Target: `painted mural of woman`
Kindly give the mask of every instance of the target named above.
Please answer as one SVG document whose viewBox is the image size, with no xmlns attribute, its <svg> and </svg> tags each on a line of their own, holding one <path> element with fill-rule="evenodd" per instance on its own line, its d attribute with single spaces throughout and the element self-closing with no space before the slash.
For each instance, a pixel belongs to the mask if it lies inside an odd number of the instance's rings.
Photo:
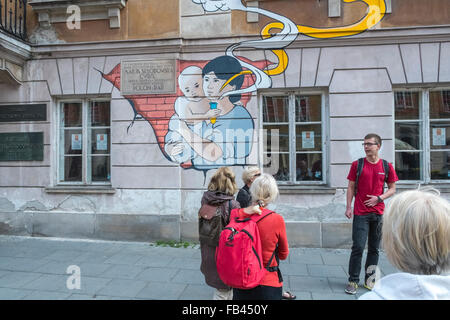
<svg viewBox="0 0 450 320">
<path fill-rule="evenodd" d="M 241 93 L 232 93 L 240 90 L 245 76 L 241 74 L 242 68 L 238 60 L 229 56 L 220 56 L 207 63 L 202 71 L 202 83 L 205 96 L 220 112 L 216 118 L 203 121 L 201 126 L 189 127 L 184 121 L 180 121 L 178 128 L 171 128 L 166 136 L 165 143 L 184 143 L 171 140 L 177 134 L 190 146 L 189 154 L 192 154 L 191 161 L 194 168 L 200 170 L 208 170 L 223 166 L 246 165 L 246 158 L 251 152 L 254 124 L 251 115 L 240 103 Z M 183 149 L 173 148 L 174 149 L 183 151 Z"/>
</svg>

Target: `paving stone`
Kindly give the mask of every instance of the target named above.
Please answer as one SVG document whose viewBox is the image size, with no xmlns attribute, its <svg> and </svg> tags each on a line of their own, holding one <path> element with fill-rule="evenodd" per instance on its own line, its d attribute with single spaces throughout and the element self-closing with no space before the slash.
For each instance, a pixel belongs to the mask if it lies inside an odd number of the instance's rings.
<svg viewBox="0 0 450 320">
<path fill-rule="evenodd" d="M 166 267 L 171 266 L 174 259 L 173 257 L 161 256 L 147 256 L 143 257 L 134 264 L 140 266 L 157 267 Z"/>
<path fill-rule="evenodd" d="M 321 253 L 325 265 L 342 265 L 348 267 L 350 256 L 350 254 L 345 254 L 327 253 Z"/>
<path fill-rule="evenodd" d="M 188 284 L 178 299 L 181 300 L 212 300 L 214 293 L 214 288 L 210 287 L 206 285 Z"/>
<path fill-rule="evenodd" d="M 111 267 L 111 265 L 105 264 L 81 263 L 77 263 L 77 262 L 70 264 L 66 262 L 54 261 L 50 261 L 36 270 L 36 272 L 44 273 L 49 274 L 59 274 L 64 275 L 68 274 L 67 272 L 67 268 L 72 265 L 75 265 L 79 267 L 82 276 L 86 275 L 87 276 L 97 276 L 104 273 L 105 271 Z"/>
<path fill-rule="evenodd" d="M 308 274 L 307 265 L 305 264 L 293 264 L 281 262 L 280 266 L 280 270 L 281 270 L 283 276 L 286 275 L 290 275 L 307 276 Z"/>
<path fill-rule="evenodd" d="M 145 269 L 144 267 L 135 266 L 127 265 L 114 265 L 111 267 L 101 275 L 104 277 L 116 279 L 116 278 L 123 279 L 133 279 Z"/>
<path fill-rule="evenodd" d="M 323 264 L 322 256 L 318 253 L 299 253 L 293 252 L 295 253 L 290 254 L 288 258 L 290 263 L 293 264 L 291 263 L 298 264 L 296 263 L 305 264 Z"/>
<path fill-rule="evenodd" d="M 95 295 L 77 294 L 72 294 L 66 299 L 69 300 L 111 300 L 112 297 L 106 296 L 98 296 L 94 294 Z"/>
<path fill-rule="evenodd" d="M 171 281 L 173 283 L 197 284 L 205 284 L 205 280 L 204 276 L 200 271 L 200 270 L 196 271 L 196 270 L 187 270 L 182 269 L 177 273 Z"/>
<path fill-rule="evenodd" d="M 52 254 L 51 254 L 44 258 L 47 260 L 64 261 L 64 262 L 69 261 L 74 261 L 85 252 L 81 251 L 75 250 L 58 250 Z"/>
<path fill-rule="evenodd" d="M 48 291 L 34 291 L 22 299 L 27 300 L 63 300 L 67 299 L 70 295 L 69 293 L 56 292 Z"/>
<path fill-rule="evenodd" d="M 0 300 L 17 300 L 22 299 L 26 296 L 30 294 L 31 291 L 27 290 L 18 289 L 6 288 L 0 288 Z"/>
<path fill-rule="evenodd" d="M 157 300 L 177 300 L 181 295 L 185 289 L 187 285 L 186 284 L 174 283 L 151 282 L 137 294 L 137 298 Z"/>
<path fill-rule="evenodd" d="M 22 286 L 23 289 L 37 290 L 44 291 L 66 291 L 66 283 L 67 277 L 60 275 L 50 275 L 44 274 L 38 278 Z"/>
<path fill-rule="evenodd" d="M 174 258 L 171 262 L 171 266 L 175 267 L 179 268 L 177 267 L 188 269 L 196 270 L 200 270 L 201 260 L 202 259 L 190 258 Z"/>
<path fill-rule="evenodd" d="M 179 269 L 173 268 L 158 268 L 148 267 L 141 272 L 141 273 L 136 276 L 136 280 L 141 280 L 155 282 L 170 282 L 173 277 L 179 272 Z"/>
<path fill-rule="evenodd" d="M 120 297 L 127 297 L 132 298 L 136 297 L 139 292 L 148 284 L 143 281 L 123 279 L 114 279 L 99 291 L 98 290 L 98 295 L 102 295 Z"/>
<path fill-rule="evenodd" d="M 13 272 L 9 271 L 8 270 L 0 279 L 0 287 L 5 288 L 20 288 L 24 285 L 42 276 L 42 274 L 38 273 Z"/>
<path fill-rule="evenodd" d="M 313 265 L 309 264 L 307 265 L 308 273 L 309 275 L 315 277 L 342 277 L 347 278 L 347 275 L 345 271 L 342 266 L 326 265 Z"/>
<path fill-rule="evenodd" d="M 27 272 L 32 272 L 36 270 L 41 267 L 41 266 L 47 262 L 46 260 L 32 259 L 28 258 L 19 258 L 5 257 L 1 259 L 0 260 L 0 270 L 18 271 Z"/>
<path fill-rule="evenodd" d="M 312 295 L 312 299 L 315 300 L 356 300 L 357 298 L 357 296 L 344 293 L 340 294 L 341 293 L 327 293 L 313 292 Z"/>
<path fill-rule="evenodd" d="M 64 290 L 64 292 L 68 292 L 72 294 L 88 294 L 93 295 L 98 293 L 101 289 L 105 287 L 110 283 L 112 282 L 112 278 L 107 278 L 95 277 L 83 276 L 81 273 L 80 284 L 80 289 L 68 289 L 66 284 Z M 66 280 L 67 282 L 67 278 L 66 276 Z"/>
<path fill-rule="evenodd" d="M 289 287 L 294 290 L 314 292 L 332 292 L 331 288 L 329 285 L 327 278 L 312 277 L 302 276 L 289 276 Z"/>
<path fill-rule="evenodd" d="M 134 265 L 138 260 L 142 259 L 142 255 L 125 253 L 120 252 L 112 256 L 108 259 L 104 261 L 105 263 L 110 264 L 123 264 Z"/>
<path fill-rule="evenodd" d="M 104 252 L 100 251 L 101 252 L 94 251 L 90 251 L 92 252 L 86 252 L 81 255 L 75 259 L 74 258 L 74 262 L 79 263 L 98 263 L 103 264 L 107 260 L 118 253 L 120 251 L 108 251 Z"/>
</svg>

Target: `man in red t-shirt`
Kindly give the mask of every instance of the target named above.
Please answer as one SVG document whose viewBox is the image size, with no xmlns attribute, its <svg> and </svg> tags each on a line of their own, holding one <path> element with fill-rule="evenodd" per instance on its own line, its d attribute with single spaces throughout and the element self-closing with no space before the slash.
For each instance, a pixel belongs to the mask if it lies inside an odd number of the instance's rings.
<svg viewBox="0 0 450 320">
<path fill-rule="evenodd" d="M 349 180 L 347 194 L 347 206 L 345 214 L 349 220 L 353 217 L 352 234 L 353 245 L 349 263 L 349 282 L 345 290 L 346 293 L 355 294 L 358 287 L 362 256 L 366 242 L 368 238 L 368 250 L 365 267 L 365 278 L 364 287 L 371 290 L 374 284 L 371 275 L 375 273 L 376 267 L 378 263 L 379 253 L 379 247 L 381 236 L 382 216 L 385 206 L 383 201 L 393 195 L 396 191 L 395 184 L 398 178 L 392 164 L 389 163 L 389 170 L 387 182 L 388 188 L 384 193 L 385 172 L 382 159 L 379 158 L 379 152 L 382 143 L 379 135 L 371 133 L 365 136 L 363 145 L 366 155 L 360 176 L 357 180 L 357 173 L 358 161 L 354 161 L 351 166 L 347 179 Z M 352 201 L 355 197 L 354 208 L 352 210 Z"/>
</svg>

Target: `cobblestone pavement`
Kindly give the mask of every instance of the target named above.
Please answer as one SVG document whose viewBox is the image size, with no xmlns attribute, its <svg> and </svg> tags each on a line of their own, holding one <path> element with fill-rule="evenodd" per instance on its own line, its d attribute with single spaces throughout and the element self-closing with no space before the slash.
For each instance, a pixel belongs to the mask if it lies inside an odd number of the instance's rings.
<svg viewBox="0 0 450 320">
<path fill-rule="evenodd" d="M 213 289 L 205 284 L 203 276 L 199 269 L 200 263 L 200 251 L 198 245 L 192 245 L 187 248 L 179 248 L 139 242 L 124 242 L 5 236 L 0 236 L 0 299 L 26 300 L 107 299 L 208 300 L 212 299 Z M 284 279 L 284 290 L 288 290 L 297 295 L 297 300 L 327 300 L 356 299 L 368 290 L 361 288 L 355 296 L 345 294 L 344 290 L 348 276 L 347 270 L 350 250 L 340 249 L 291 248 L 288 259 L 281 262 L 280 266 Z M 379 265 L 382 276 L 399 271 L 390 265 L 385 256 L 381 253 Z"/>
</svg>

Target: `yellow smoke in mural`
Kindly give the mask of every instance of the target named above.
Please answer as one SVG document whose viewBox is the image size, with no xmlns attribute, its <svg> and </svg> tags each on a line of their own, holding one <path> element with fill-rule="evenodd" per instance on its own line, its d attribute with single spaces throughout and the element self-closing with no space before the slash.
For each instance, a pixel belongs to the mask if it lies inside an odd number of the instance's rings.
<svg viewBox="0 0 450 320">
<path fill-rule="evenodd" d="M 241 10 L 266 15 L 279 21 L 267 24 L 261 31 L 262 40 L 251 41 L 247 41 L 234 45 L 226 51 L 232 55 L 232 51 L 239 47 L 245 46 L 262 49 L 269 49 L 262 44 L 264 42 L 268 43 L 272 40 L 275 40 L 270 43 L 283 43 L 274 48 L 273 45 L 270 50 L 274 53 L 278 60 L 278 64 L 273 68 L 263 72 L 268 76 L 273 76 L 281 74 L 287 69 L 289 58 L 284 48 L 294 41 L 298 33 L 314 38 L 321 39 L 340 38 L 355 35 L 363 32 L 371 28 L 380 22 L 386 14 L 386 7 L 385 0 L 341 0 L 347 3 L 358 2 L 364 2 L 367 6 L 367 14 L 359 21 L 350 25 L 340 27 L 324 28 L 296 25 L 286 18 L 275 13 L 258 8 L 250 7 L 245 7 L 240 0 L 224 0 L 220 1 L 200 0 L 192 0 L 196 3 L 202 3 L 205 10 L 209 10 L 213 11 L 220 10 Z M 245 70 L 240 73 L 235 75 L 224 84 L 222 89 L 227 85 L 235 78 L 244 74 L 254 74 L 260 70 Z M 281 30 L 277 32 L 272 32 L 274 29 Z"/>
<path fill-rule="evenodd" d="M 363 32 L 379 23 L 385 15 L 386 11 L 386 5 L 384 0 L 341 0 L 348 3 L 359 1 L 366 3 L 368 6 L 368 10 L 366 16 L 359 21 L 351 25 L 339 27 L 327 28 L 318 28 L 298 25 L 298 32 L 310 37 L 321 39 L 337 38 L 355 35 Z M 283 73 L 287 67 L 288 63 L 288 57 L 284 49 L 271 51 L 277 56 L 279 62 L 276 68 L 264 71 L 269 75 L 277 75 Z M 283 29 L 283 24 L 279 22 L 273 22 L 265 26 L 261 32 L 262 37 L 265 39 L 272 37 L 271 30 L 274 29 Z"/>
</svg>

